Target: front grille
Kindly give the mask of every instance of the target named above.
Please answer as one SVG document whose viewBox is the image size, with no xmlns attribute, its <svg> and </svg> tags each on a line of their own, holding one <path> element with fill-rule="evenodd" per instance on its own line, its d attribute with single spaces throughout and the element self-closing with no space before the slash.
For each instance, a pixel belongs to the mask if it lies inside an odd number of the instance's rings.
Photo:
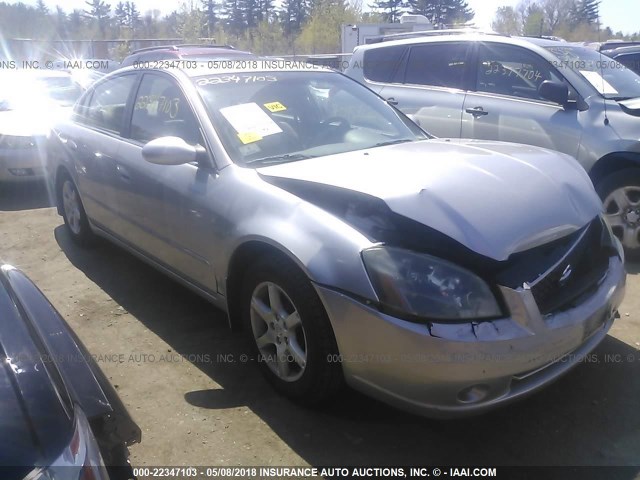
<svg viewBox="0 0 640 480">
<path fill-rule="evenodd" d="M 607 273 L 609 258 L 614 252 L 611 242 L 610 234 L 600 217 L 593 220 L 570 248 L 567 254 L 550 270 L 544 273 L 530 283 L 532 293 L 542 315 L 569 309 L 578 304 L 583 297 L 593 292 Z"/>
</svg>

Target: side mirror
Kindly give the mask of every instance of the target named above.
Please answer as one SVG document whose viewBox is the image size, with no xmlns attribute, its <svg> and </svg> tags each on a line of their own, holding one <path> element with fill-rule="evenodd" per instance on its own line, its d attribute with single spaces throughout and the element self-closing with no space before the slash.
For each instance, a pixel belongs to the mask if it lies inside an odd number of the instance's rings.
<svg viewBox="0 0 640 480">
<path fill-rule="evenodd" d="M 546 80 L 538 87 L 538 92 L 541 97 L 545 99 L 559 104 L 565 106 L 568 102 L 569 92 L 568 87 L 565 83 L 554 81 Z"/>
<path fill-rule="evenodd" d="M 142 150 L 142 156 L 147 162 L 160 165 L 179 165 L 197 161 L 198 155 L 197 147 L 188 144 L 182 138 L 170 136 L 158 138 L 147 143 Z"/>
</svg>

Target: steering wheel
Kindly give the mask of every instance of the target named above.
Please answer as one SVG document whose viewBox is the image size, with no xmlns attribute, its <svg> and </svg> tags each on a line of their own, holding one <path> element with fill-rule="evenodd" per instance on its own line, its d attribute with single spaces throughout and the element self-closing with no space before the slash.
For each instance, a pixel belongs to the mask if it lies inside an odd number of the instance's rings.
<svg viewBox="0 0 640 480">
<path fill-rule="evenodd" d="M 339 116 L 331 116 L 320 122 L 320 128 L 316 137 L 316 140 L 327 141 L 343 141 L 342 136 L 352 127 L 346 118 Z"/>
<path fill-rule="evenodd" d="M 322 126 L 330 126 L 328 125 L 334 126 L 334 123 L 337 129 L 341 131 L 350 129 L 350 125 L 349 121 L 345 118 L 340 116 L 332 116 L 320 122 Z"/>
</svg>

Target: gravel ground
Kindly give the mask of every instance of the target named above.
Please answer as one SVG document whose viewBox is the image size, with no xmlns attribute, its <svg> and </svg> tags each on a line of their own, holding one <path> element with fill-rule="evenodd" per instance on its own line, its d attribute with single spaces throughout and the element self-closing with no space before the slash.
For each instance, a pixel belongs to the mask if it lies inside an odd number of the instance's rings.
<svg viewBox="0 0 640 480">
<path fill-rule="evenodd" d="M 434 421 L 408 415 L 348 390 L 340 402 L 317 412 L 292 404 L 272 391 L 253 365 L 238 361 L 246 347 L 240 334 L 229 332 L 224 315 L 208 303 L 118 248 L 104 242 L 87 251 L 72 244 L 42 185 L 0 186 L 0 261 L 20 267 L 36 282 L 98 360 L 144 433 L 142 443 L 130 448 L 133 465 L 215 465 L 238 466 L 261 465 L 280 466 L 436 464 L 475 465 L 634 465 L 632 478 L 640 473 L 640 295 L 640 265 L 629 264 L 627 295 L 613 330 L 588 361 L 534 397 L 480 417 L 453 421 Z"/>
</svg>

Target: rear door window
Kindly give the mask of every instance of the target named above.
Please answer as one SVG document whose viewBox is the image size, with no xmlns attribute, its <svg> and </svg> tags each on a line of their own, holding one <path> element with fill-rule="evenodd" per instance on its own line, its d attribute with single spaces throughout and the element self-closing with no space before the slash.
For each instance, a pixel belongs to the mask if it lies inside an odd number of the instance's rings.
<svg viewBox="0 0 640 480">
<path fill-rule="evenodd" d="M 124 124 L 126 104 L 137 77 L 136 73 L 113 78 L 97 85 L 94 90 L 89 100 L 81 102 L 77 107 L 75 112 L 74 119 L 81 123 L 104 130 L 115 133 L 120 134 Z"/>
<path fill-rule="evenodd" d="M 411 47 L 406 67 L 404 83 L 409 84 L 435 86 L 460 89 L 465 89 L 465 75 L 467 67 L 469 43 L 445 42 L 447 43 L 430 43 Z"/>
<path fill-rule="evenodd" d="M 386 83 L 390 83 L 407 49 L 405 46 L 392 46 L 377 48 L 365 51 L 363 61 L 364 63 L 363 72 L 366 79 L 378 82 Z"/>
</svg>

